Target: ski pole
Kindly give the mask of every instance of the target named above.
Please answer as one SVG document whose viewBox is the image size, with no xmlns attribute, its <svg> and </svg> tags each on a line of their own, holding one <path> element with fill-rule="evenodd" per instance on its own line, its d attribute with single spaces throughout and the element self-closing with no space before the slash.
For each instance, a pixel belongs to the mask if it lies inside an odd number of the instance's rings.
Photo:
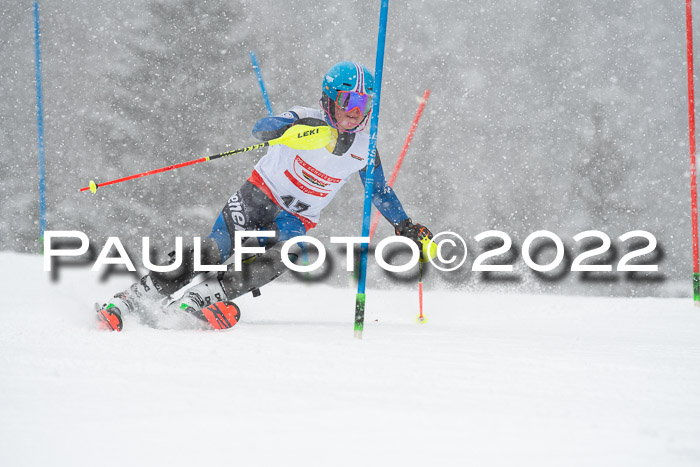
<svg viewBox="0 0 700 467">
<path fill-rule="evenodd" d="M 423 314 L 423 283 L 422 279 L 423 271 L 423 261 L 419 259 L 418 282 L 419 304 L 419 314 L 416 319 L 416 323 L 425 323 L 427 320 Z"/>
<path fill-rule="evenodd" d="M 430 95 L 430 90 L 426 90 L 423 96 L 420 100 L 420 104 L 414 118 L 413 122 L 406 139 L 404 145 L 398 158 L 387 186 L 392 187 L 400 169 L 408 148 L 411 142 L 424 108 Z M 377 226 L 380 214 L 379 211 L 376 211 L 372 222 L 369 235 L 370 241 Z"/>
<path fill-rule="evenodd" d="M 90 180 L 89 185 L 80 189 L 79 191 L 89 191 L 94 194 L 97 188 L 151 175 L 183 167 L 213 160 L 236 154 L 247 152 L 275 145 L 283 144 L 294 149 L 307 150 L 321 148 L 329 144 L 331 137 L 331 129 L 327 126 L 314 127 L 300 124 L 289 128 L 281 137 L 253 145 L 173 165 L 97 184 L 94 180 Z"/>
<path fill-rule="evenodd" d="M 423 324 L 427 322 L 427 317 L 424 316 L 423 309 L 423 264 L 429 261 L 437 255 L 437 246 L 431 239 L 426 237 L 421 240 L 421 253 L 419 257 L 418 284 L 419 306 L 419 314 L 416 318 L 416 323 Z"/>
</svg>

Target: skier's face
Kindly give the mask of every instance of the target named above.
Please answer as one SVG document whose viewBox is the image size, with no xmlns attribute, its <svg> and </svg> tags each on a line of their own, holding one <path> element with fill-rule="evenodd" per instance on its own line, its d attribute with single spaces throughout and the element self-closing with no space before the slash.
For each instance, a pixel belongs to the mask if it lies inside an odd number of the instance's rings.
<svg viewBox="0 0 700 467">
<path fill-rule="evenodd" d="M 338 105 L 334 103 L 335 108 L 334 111 L 335 118 L 337 122 L 337 126 L 339 130 L 344 131 L 352 130 L 362 123 L 364 116 L 357 107 L 353 108 L 351 111 L 347 112 L 340 108 Z"/>
</svg>

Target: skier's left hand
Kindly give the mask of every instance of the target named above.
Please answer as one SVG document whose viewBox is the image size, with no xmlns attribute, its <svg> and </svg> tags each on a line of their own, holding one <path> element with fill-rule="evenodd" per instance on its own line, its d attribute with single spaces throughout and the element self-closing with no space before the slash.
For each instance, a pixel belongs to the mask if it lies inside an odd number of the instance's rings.
<svg viewBox="0 0 700 467">
<path fill-rule="evenodd" d="M 434 258 L 437 252 L 437 248 L 435 244 L 431 242 L 433 235 L 431 231 L 426 227 L 418 223 L 414 223 L 410 218 L 405 219 L 395 226 L 395 231 L 396 235 L 404 236 L 416 242 L 421 249 L 421 261 L 428 261 L 433 258 Z"/>
<path fill-rule="evenodd" d="M 396 235 L 404 236 L 415 241 L 419 246 L 424 238 L 432 239 L 432 233 L 428 228 L 418 223 L 414 223 L 410 218 L 407 218 L 398 223 L 395 227 L 395 231 Z"/>
</svg>

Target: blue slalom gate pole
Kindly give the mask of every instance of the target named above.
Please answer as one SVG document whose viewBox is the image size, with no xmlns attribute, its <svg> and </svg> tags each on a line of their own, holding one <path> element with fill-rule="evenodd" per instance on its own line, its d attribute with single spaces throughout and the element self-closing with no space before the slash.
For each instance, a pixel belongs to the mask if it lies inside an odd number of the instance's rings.
<svg viewBox="0 0 700 467">
<path fill-rule="evenodd" d="M 37 99 L 37 115 L 38 137 L 38 157 L 39 179 L 39 210 L 40 232 L 40 245 L 43 253 L 43 239 L 46 228 L 45 189 L 44 135 L 43 122 L 43 104 L 42 91 L 41 68 L 40 41 L 39 18 L 39 6 L 36 0 L 33 4 L 34 17 L 35 57 L 35 75 Z"/>
<path fill-rule="evenodd" d="M 259 67 L 255 53 L 252 51 L 250 51 L 250 57 L 252 65 L 256 73 L 261 90 L 269 116 L 273 116 L 273 112 L 268 96 L 264 83 L 261 72 Z"/>
<path fill-rule="evenodd" d="M 362 340 L 366 296 L 365 292 L 366 287 L 367 260 L 369 245 L 369 235 L 373 188 L 374 184 L 374 167 L 376 155 L 376 149 L 381 90 L 387 19 L 388 13 L 388 0 L 382 0 L 381 4 L 375 72 L 375 96 L 373 102 L 370 131 L 369 152 L 367 163 L 363 214 L 362 235 L 366 241 L 361 244 L 358 288 L 356 296 L 354 332 L 354 337 Z"/>
</svg>

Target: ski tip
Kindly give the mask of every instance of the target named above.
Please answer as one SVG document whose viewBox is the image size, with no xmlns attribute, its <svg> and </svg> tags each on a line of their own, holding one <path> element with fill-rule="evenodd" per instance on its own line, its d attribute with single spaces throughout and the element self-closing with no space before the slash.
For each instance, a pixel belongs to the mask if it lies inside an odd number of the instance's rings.
<svg viewBox="0 0 700 467">
<path fill-rule="evenodd" d="M 123 327 L 123 323 L 120 314 L 115 307 L 109 308 L 104 308 L 100 307 L 97 311 L 97 325 L 98 329 L 108 331 L 115 331 L 120 332 Z"/>
<path fill-rule="evenodd" d="M 214 329 L 222 330 L 232 328 L 240 319 L 240 309 L 233 301 L 223 301 L 214 303 L 202 309 L 202 312 L 207 320 Z"/>
</svg>

